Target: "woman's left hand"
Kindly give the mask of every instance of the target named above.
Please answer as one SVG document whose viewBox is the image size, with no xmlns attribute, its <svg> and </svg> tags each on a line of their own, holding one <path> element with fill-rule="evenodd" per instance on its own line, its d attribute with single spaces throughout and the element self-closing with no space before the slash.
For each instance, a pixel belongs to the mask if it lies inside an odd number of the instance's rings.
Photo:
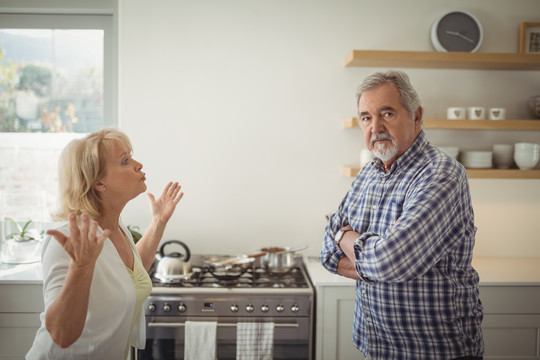
<svg viewBox="0 0 540 360">
<path fill-rule="evenodd" d="M 152 215 L 155 220 L 163 223 L 167 223 L 171 217 L 176 207 L 176 206 L 183 196 L 183 192 L 180 192 L 181 187 L 178 182 L 169 182 L 165 187 L 160 197 L 157 199 L 150 193 L 147 194 L 149 198 L 151 205 Z"/>
</svg>

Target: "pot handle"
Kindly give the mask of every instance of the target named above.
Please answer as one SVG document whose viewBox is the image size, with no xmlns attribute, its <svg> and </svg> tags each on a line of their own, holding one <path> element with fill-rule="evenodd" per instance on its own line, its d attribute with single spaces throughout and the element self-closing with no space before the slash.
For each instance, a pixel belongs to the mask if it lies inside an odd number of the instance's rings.
<svg viewBox="0 0 540 360">
<path fill-rule="evenodd" d="M 160 256 L 163 257 L 165 256 L 164 251 L 165 246 L 172 243 L 177 244 L 184 248 L 185 252 L 184 259 L 185 262 L 189 261 L 190 257 L 190 251 L 186 244 L 178 240 L 169 240 L 164 243 L 161 246 L 159 250 Z"/>
</svg>

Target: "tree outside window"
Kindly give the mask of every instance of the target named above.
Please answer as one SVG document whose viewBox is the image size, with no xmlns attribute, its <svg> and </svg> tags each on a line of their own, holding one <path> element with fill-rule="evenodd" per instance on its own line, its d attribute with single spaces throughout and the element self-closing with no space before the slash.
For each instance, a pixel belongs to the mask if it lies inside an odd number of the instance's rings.
<svg viewBox="0 0 540 360">
<path fill-rule="evenodd" d="M 103 104 L 103 30 L 2 29 L 0 33 L 0 132 L 44 132 L 48 133 L 69 132 L 86 133 L 102 128 L 104 123 Z"/>
</svg>

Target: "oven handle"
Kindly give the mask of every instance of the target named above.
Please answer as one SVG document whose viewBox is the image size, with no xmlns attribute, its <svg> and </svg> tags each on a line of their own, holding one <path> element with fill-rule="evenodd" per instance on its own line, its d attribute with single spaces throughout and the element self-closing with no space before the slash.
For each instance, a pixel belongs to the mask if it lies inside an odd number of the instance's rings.
<svg viewBox="0 0 540 360">
<path fill-rule="evenodd" d="M 161 327 L 168 328 L 185 327 L 185 323 L 173 322 L 167 323 L 153 322 L 149 322 L 151 323 L 147 323 L 148 327 Z M 274 326 L 280 328 L 297 328 L 299 327 L 298 323 L 275 323 Z M 218 323 L 217 326 L 220 327 L 236 327 L 238 323 Z"/>
</svg>

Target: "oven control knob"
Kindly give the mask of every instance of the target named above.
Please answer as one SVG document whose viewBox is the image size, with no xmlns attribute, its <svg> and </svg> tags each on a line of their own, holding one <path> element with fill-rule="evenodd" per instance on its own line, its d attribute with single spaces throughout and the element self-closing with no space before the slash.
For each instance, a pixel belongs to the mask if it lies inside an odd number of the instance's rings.
<svg viewBox="0 0 540 360">
<path fill-rule="evenodd" d="M 166 303 L 165 305 L 164 303 L 163 310 L 163 311 L 168 312 L 172 311 L 171 310 L 171 309 L 170 305 Z"/>
<path fill-rule="evenodd" d="M 178 311 L 182 313 L 186 311 L 186 306 L 182 303 L 181 302 L 178 306 Z"/>
<path fill-rule="evenodd" d="M 253 305 L 249 304 L 248 304 L 245 309 L 246 309 L 246 311 L 251 313 L 251 311 L 252 313 L 254 309 Z"/>
<path fill-rule="evenodd" d="M 276 311 L 281 313 L 282 312 L 284 311 L 284 306 L 281 304 L 280 304 L 276 306 Z"/>
<path fill-rule="evenodd" d="M 296 304 L 295 304 L 291 306 L 291 311 L 295 313 L 299 311 L 299 306 Z"/>
<path fill-rule="evenodd" d="M 156 306 L 152 303 L 150 303 L 148 307 L 148 309 L 150 312 L 154 312 L 156 310 Z"/>
<path fill-rule="evenodd" d="M 261 306 L 261 311 L 265 313 L 269 311 L 269 309 L 268 305 L 265 304 Z"/>
<path fill-rule="evenodd" d="M 235 313 L 238 312 L 239 308 L 238 305 L 234 304 L 233 303 L 230 307 L 231 312 Z"/>
</svg>

